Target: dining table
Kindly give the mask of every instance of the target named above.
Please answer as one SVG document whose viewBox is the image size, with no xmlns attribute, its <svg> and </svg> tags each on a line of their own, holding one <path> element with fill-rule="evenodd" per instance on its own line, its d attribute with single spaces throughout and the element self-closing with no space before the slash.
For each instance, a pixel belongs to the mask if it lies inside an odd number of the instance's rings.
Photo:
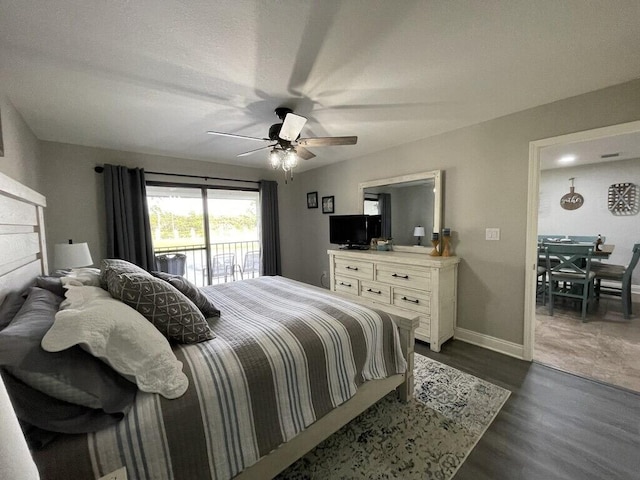
<svg viewBox="0 0 640 480">
<path fill-rule="evenodd" d="M 594 249 L 592 257 L 592 260 L 604 260 L 609 259 L 615 248 L 615 244 L 603 244 L 599 246 L 599 249 Z M 538 244 L 538 248 L 539 260 L 544 264 L 543 260 L 545 257 L 545 252 L 544 248 L 546 244 L 557 245 L 593 245 L 593 243 L 581 242 L 545 242 Z"/>
</svg>

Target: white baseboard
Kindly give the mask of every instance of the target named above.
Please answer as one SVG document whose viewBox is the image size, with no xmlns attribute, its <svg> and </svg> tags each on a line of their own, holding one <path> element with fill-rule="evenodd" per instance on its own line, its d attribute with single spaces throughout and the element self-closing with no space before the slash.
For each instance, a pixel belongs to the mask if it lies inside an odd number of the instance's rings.
<svg viewBox="0 0 640 480">
<path fill-rule="evenodd" d="M 454 330 L 454 338 L 462 341 L 520 359 L 524 359 L 524 345 L 518 344 L 487 335 L 475 332 L 464 328 L 456 327 Z M 632 296 L 640 298 L 640 285 L 631 285 Z"/>
<path fill-rule="evenodd" d="M 454 338 L 456 339 L 510 356 L 520 359 L 524 359 L 524 346 L 522 345 L 507 341 L 501 339 L 462 328 L 456 327 L 454 333 Z"/>
</svg>

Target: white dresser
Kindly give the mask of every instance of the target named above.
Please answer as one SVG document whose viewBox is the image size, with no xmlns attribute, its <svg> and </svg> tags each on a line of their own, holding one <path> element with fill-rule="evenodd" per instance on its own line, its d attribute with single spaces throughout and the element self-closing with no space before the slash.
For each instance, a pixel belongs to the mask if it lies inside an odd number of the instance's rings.
<svg viewBox="0 0 640 480">
<path fill-rule="evenodd" d="M 415 334 L 417 339 L 430 343 L 430 348 L 434 351 L 439 351 L 442 343 L 453 336 L 456 321 L 457 299 L 457 269 L 460 259 L 456 257 L 433 257 L 425 253 L 387 252 L 368 250 L 329 250 L 330 264 L 330 290 L 344 294 L 355 300 L 373 304 L 377 308 L 406 317 L 418 317 L 420 322 Z"/>
</svg>

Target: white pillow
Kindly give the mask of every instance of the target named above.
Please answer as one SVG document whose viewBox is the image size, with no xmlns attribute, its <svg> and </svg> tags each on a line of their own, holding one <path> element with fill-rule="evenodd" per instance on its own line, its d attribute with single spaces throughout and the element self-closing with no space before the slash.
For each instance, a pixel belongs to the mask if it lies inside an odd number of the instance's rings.
<svg viewBox="0 0 640 480">
<path fill-rule="evenodd" d="M 100 269 L 84 267 L 86 268 L 74 268 L 64 276 L 61 278 L 62 286 L 66 288 L 69 286 L 100 286 Z"/>
<path fill-rule="evenodd" d="M 76 344 L 96 357 L 107 363 L 115 370 L 138 385 L 141 391 L 156 393 L 170 399 L 177 398 L 184 394 L 188 386 L 188 379 L 182 371 L 182 362 L 178 361 L 167 340 L 149 321 L 134 309 L 111 297 L 108 292 L 99 287 L 89 286 L 68 286 L 66 294 L 67 307 L 56 314 L 54 324 L 44 336 L 41 343 L 43 349 L 52 352 L 64 350 Z"/>
</svg>

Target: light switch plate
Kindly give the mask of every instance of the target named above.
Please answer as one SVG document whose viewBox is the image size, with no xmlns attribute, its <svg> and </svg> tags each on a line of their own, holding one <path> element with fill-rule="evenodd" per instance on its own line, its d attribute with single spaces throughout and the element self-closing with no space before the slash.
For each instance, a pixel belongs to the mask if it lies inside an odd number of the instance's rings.
<svg viewBox="0 0 640 480">
<path fill-rule="evenodd" d="M 128 480 L 128 477 L 126 471 L 126 467 L 121 467 L 121 468 L 104 476 L 99 478 L 98 480 Z"/>
<path fill-rule="evenodd" d="M 495 241 L 500 240 L 500 228 L 486 228 L 486 240 L 490 240 Z"/>
</svg>

